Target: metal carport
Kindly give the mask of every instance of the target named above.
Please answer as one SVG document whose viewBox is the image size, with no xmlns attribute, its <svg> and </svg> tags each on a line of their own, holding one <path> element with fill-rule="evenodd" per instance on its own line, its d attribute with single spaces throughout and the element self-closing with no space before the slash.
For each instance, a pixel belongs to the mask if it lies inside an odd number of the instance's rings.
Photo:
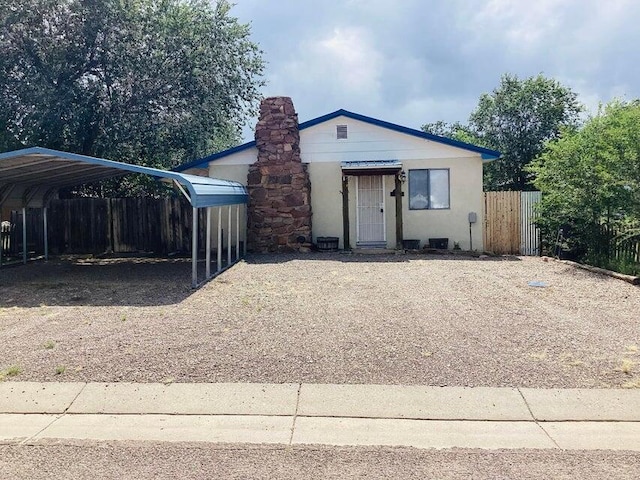
<svg viewBox="0 0 640 480">
<path fill-rule="evenodd" d="M 38 147 L 34 147 L 0 154 L 0 210 L 4 205 L 16 209 L 21 208 L 23 212 L 23 263 L 27 262 L 27 248 L 25 220 L 27 207 L 43 208 L 44 226 L 44 247 L 45 259 L 48 259 L 47 229 L 47 203 L 56 194 L 59 189 L 133 173 L 149 175 L 171 183 L 181 191 L 193 208 L 192 253 L 192 285 L 195 289 L 198 285 L 197 263 L 198 259 L 198 209 L 207 207 L 206 262 L 206 280 L 211 279 L 211 219 L 212 207 L 228 207 L 228 233 L 227 265 L 231 264 L 231 250 L 232 206 L 236 206 L 236 262 L 240 256 L 239 246 L 240 228 L 240 206 L 247 203 L 248 195 L 245 187 L 240 183 L 141 166 Z M 217 247 L 217 271 L 221 271 L 222 259 L 222 249 Z M 218 245 L 222 244 L 221 214 L 218 214 Z M 246 250 L 246 237 L 243 243 Z"/>
</svg>

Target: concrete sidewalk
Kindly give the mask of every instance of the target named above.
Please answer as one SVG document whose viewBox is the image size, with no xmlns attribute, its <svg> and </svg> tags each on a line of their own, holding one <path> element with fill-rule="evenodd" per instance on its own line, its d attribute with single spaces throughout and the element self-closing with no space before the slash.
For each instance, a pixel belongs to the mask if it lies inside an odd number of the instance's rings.
<svg viewBox="0 0 640 480">
<path fill-rule="evenodd" d="M 191 441 L 248 443 L 411 446 L 421 448 L 514 448 L 640 450 L 640 390 L 537 389 L 440 387 L 376 385 L 266 384 L 198 384 L 58 383 L 0 382 L 0 443 L 29 443 L 44 439 Z"/>
</svg>

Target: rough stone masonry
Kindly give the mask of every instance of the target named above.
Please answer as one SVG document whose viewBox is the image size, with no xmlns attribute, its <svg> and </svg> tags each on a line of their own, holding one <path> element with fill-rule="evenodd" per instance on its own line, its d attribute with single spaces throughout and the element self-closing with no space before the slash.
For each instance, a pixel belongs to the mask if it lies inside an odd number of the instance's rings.
<svg viewBox="0 0 640 480">
<path fill-rule="evenodd" d="M 257 161 L 250 166 L 247 183 L 249 195 L 248 216 L 248 250 L 261 253 L 272 252 L 309 251 L 311 246 L 311 213 L 310 183 L 307 167 L 301 163 L 299 141 L 298 118 L 290 97 L 269 97 L 261 102 L 259 120 L 256 127 L 255 137 L 258 154 Z"/>
</svg>

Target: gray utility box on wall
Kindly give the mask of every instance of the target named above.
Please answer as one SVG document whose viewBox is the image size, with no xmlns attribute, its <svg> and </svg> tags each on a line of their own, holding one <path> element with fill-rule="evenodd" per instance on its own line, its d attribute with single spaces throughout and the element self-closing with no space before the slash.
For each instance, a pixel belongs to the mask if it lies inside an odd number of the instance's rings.
<svg viewBox="0 0 640 480">
<path fill-rule="evenodd" d="M 436 249 L 448 249 L 448 238 L 429 238 L 428 240 L 429 244 L 429 248 Z"/>
</svg>

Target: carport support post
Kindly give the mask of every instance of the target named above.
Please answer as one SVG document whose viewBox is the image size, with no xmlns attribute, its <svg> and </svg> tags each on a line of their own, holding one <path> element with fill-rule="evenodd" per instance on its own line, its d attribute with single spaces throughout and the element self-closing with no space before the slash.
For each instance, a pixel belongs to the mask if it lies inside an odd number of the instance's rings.
<svg viewBox="0 0 640 480">
<path fill-rule="evenodd" d="M 232 207 L 230 204 L 228 207 L 228 231 L 227 238 L 228 236 L 227 246 L 228 244 L 227 253 L 227 266 L 231 265 L 232 255 L 231 256 L 232 237 L 231 232 L 232 234 L 232 228 L 231 213 Z"/>
<path fill-rule="evenodd" d="M 23 264 L 27 264 L 27 229 L 26 231 L 27 226 L 26 219 L 26 207 L 22 207 L 22 229 L 23 251 Z"/>
<path fill-rule="evenodd" d="M 45 205 L 43 208 L 43 225 L 44 233 L 43 237 L 44 241 L 44 252 L 45 260 L 49 261 L 48 260 L 48 225 L 47 208 Z"/>
<path fill-rule="evenodd" d="M 192 287 L 195 288 L 197 287 L 197 277 L 198 245 L 198 208 L 194 207 L 192 209 L 193 216 L 192 223 Z"/>
<path fill-rule="evenodd" d="M 240 204 L 238 204 L 236 210 L 236 261 L 238 261 L 240 257 Z"/>
<path fill-rule="evenodd" d="M 244 234 L 243 239 L 244 237 L 243 250 L 243 257 L 246 257 L 247 253 L 247 241 L 248 237 L 247 218 L 247 204 L 245 204 L 243 208 L 244 208 L 244 220 L 243 222 L 245 226 Z"/>
<path fill-rule="evenodd" d="M 211 207 L 207 207 L 207 213 L 206 236 L 206 277 L 208 280 L 211 276 L 211 212 Z"/>
<path fill-rule="evenodd" d="M 222 207 L 218 207 L 218 215 L 217 238 L 217 272 L 220 272 L 222 268 Z"/>
</svg>

